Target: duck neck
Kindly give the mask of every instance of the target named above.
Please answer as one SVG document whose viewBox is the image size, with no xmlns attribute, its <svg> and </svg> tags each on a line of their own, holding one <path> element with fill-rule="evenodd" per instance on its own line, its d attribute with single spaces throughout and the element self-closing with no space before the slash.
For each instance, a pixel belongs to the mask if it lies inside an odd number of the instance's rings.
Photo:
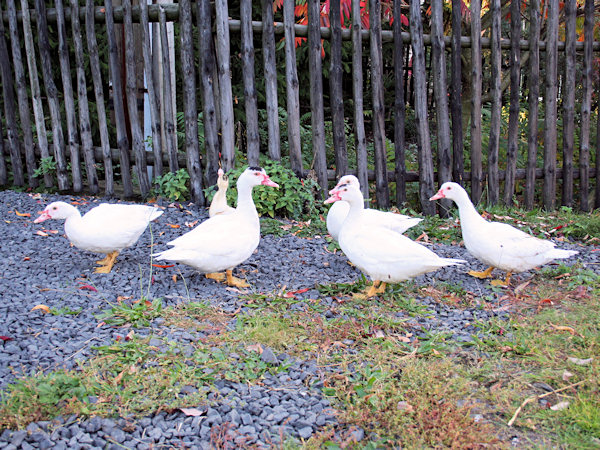
<svg viewBox="0 0 600 450">
<path fill-rule="evenodd" d="M 468 227 L 472 224 L 477 226 L 486 221 L 478 212 L 473 204 L 468 197 L 458 199 L 460 200 L 456 202 L 459 209 L 459 214 L 461 225 L 461 227 Z"/>
<path fill-rule="evenodd" d="M 214 199 L 218 201 L 221 201 L 226 198 L 226 195 L 227 187 L 223 188 L 219 187 L 219 188 L 215 194 Z"/>
<path fill-rule="evenodd" d="M 350 207 L 346 220 L 351 222 L 359 219 L 362 214 L 364 210 L 364 202 L 362 201 L 351 201 L 353 202 L 348 202 L 350 206 Z"/>
<path fill-rule="evenodd" d="M 79 210 L 72 205 L 69 209 L 69 215 L 65 218 L 65 222 L 64 226 L 68 237 L 82 220 L 81 214 Z"/>
<path fill-rule="evenodd" d="M 237 185 L 238 190 L 237 207 L 236 209 L 242 212 L 242 213 L 258 217 L 256 209 L 252 196 L 252 186 L 244 185 Z"/>
</svg>

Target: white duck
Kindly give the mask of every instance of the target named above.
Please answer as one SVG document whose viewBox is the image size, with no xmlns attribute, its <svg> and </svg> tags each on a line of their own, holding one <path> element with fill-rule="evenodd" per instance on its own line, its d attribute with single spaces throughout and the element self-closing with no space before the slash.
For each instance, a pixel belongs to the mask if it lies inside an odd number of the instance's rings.
<svg viewBox="0 0 600 450">
<path fill-rule="evenodd" d="M 505 280 L 493 280 L 492 285 L 505 286 L 509 284 L 512 273 L 526 271 L 549 262 L 555 259 L 567 258 L 578 253 L 577 251 L 556 249 L 553 242 L 536 238 L 514 227 L 504 223 L 486 221 L 476 210 L 467 193 L 459 184 L 452 182 L 447 182 L 442 185 L 437 193 L 429 199 L 432 201 L 443 198 L 453 200 L 458 206 L 463 239 L 467 249 L 473 256 L 489 266 L 484 272 L 470 271 L 469 274 L 482 279 L 490 277 L 494 267 L 508 272 Z"/>
<path fill-rule="evenodd" d="M 399 233 L 403 233 L 408 229 L 416 225 L 424 219 L 412 218 L 406 215 L 398 214 L 391 212 L 386 212 L 374 209 L 364 209 L 363 214 L 363 220 L 372 220 L 374 224 L 387 228 Z M 330 235 L 338 242 L 339 236 L 341 229 L 350 209 L 350 205 L 344 201 L 337 201 L 331 207 L 328 212 L 326 220 L 327 229 Z M 330 195 L 334 190 L 343 185 L 349 184 L 360 190 L 360 184 L 358 179 L 353 175 L 346 175 L 341 177 L 335 188 L 330 191 Z"/>
<path fill-rule="evenodd" d="M 260 236 L 260 227 L 259 218 L 252 197 L 252 190 L 254 186 L 262 185 L 278 187 L 260 167 L 249 167 L 239 177 L 237 183 L 238 194 L 237 207 L 232 213 L 217 215 L 205 221 L 189 232 L 168 243 L 172 248 L 155 254 L 158 260 L 164 259 L 179 262 L 193 267 L 210 278 L 222 281 L 225 276 L 216 272 L 226 270 L 226 283 L 231 286 L 244 287 L 248 286 L 247 282 L 232 276 L 232 269 L 250 257 L 259 244 Z"/>
<path fill-rule="evenodd" d="M 150 222 L 162 215 L 163 211 L 158 208 L 144 205 L 110 204 L 104 203 L 90 210 L 82 217 L 78 209 L 72 205 L 61 201 L 50 203 L 33 223 L 40 223 L 49 219 L 65 219 L 65 232 L 70 242 L 78 248 L 83 250 L 106 254 L 105 258 L 96 262 L 101 266 L 95 269 L 95 273 L 110 273 L 120 251 L 135 244 Z"/>
<path fill-rule="evenodd" d="M 209 210 L 209 217 L 221 214 L 228 214 L 235 211 L 235 209 L 227 204 L 227 200 L 226 195 L 229 184 L 229 180 L 227 175 L 225 175 L 223 169 L 219 167 L 218 172 L 218 176 L 217 183 L 218 189 L 213 198 L 210 205 Z"/>
<path fill-rule="evenodd" d="M 385 291 L 386 283 L 397 283 L 440 268 L 446 266 L 464 263 L 465 261 L 457 259 L 441 258 L 432 251 L 403 235 L 383 226 L 379 226 L 373 222 L 365 212 L 363 195 L 355 185 L 347 184 L 332 190 L 331 195 L 324 203 L 329 203 L 342 201 L 348 202 L 350 209 L 339 236 L 339 244 L 343 251 L 352 263 L 365 273 L 373 280 L 373 284 L 367 292 L 367 298 Z"/>
</svg>

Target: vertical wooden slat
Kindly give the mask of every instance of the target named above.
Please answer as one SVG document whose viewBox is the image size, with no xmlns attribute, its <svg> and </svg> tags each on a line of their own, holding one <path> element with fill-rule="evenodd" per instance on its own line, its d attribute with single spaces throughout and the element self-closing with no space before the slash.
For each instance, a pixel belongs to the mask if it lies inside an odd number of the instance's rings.
<svg viewBox="0 0 600 450">
<path fill-rule="evenodd" d="M 378 207 L 386 209 L 390 207 L 389 189 L 387 178 L 387 158 L 385 128 L 385 117 L 383 93 L 383 65 L 381 31 L 381 4 L 380 0 L 370 0 L 370 9 L 369 14 L 370 28 L 371 84 L 373 103 L 373 139 L 375 158 L 375 174 L 376 196 Z"/>
<path fill-rule="evenodd" d="M 590 129 L 591 99 L 593 86 L 592 82 L 593 68 L 593 51 L 592 47 L 594 22 L 594 0 L 586 0 L 584 7 L 584 54 L 582 84 L 583 88 L 581 105 L 580 148 L 580 208 L 584 211 L 589 211 L 589 163 L 590 141 Z M 598 160 L 596 164 L 598 167 Z"/>
<path fill-rule="evenodd" d="M 260 141 L 258 119 L 257 94 L 254 74 L 255 72 L 255 56 L 252 26 L 252 4 L 251 0 L 240 0 L 240 7 L 241 29 L 241 43 L 242 49 L 241 54 L 244 90 L 244 100 L 246 119 L 246 132 L 247 154 L 248 164 L 251 166 L 259 166 Z M 288 122 L 288 131 L 290 126 Z"/>
<path fill-rule="evenodd" d="M 284 20 L 286 70 L 286 91 L 288 123 L 287 121 L 289 155 L 291 168 L 299 177 L 303 177 L 303 162 L 301 150 L 300 121 L 299 96 L 299 84 L 296 64 L 294 17 L 295 0 L 284 0 L 283 10 Z"/>
<path fill-rule="evenodd" d="M 363 92 L 362 47 L 360 5 L 360 0 L 352 0 L 352 63 L 353 69 L 352 74 L 352 78 L 354 109 L 354 121 L 357 167 L 357 177 L 360 183 L 363 195 L 367 204 L 369 200 L 369 190 L 367 172 L 367 161 L 366 138 L 364 125 Z"/>
<path fill-rule="evenodd" d="M 447 77 L 446 68 L 445 48 L 443 30 L 443 15 L 442 2 L 433 2 L 431 7 L 432 55 L 432 62 L 434 91 L 437 128 L 438 176 L 438 184 L 451 180 L 452 176 L 452 161 L 450 135 L 450 129 L 448 109 Z M 440 214 L 444 217 L 448 215 L 452 202 L 449 200 L 444 200 L 440 202 L 441 206 L 441 210 Z"/>
<path fill-rule="evenodd" d="M 58 53 L 62 83 L 63 91 L 63 100 L 65 111 L 67 130 L 67 147 L 69 150 L 73 188 L 76 193 L 82 191 L 81 166 L 81 161 L 78 142 L 77 123 L 69 57 L 69 52 L 66 31 L 63 0 L 55 0 L 56 22 L 59 40 Z"/>
<path fill-rule="evenodd" d="M 178 171 L 179 167 L 177 156 L 176 132 L 173 120 L 174 115 L 173 110 L 172 96 L 170 55 L 169 42 L 167 34 L 166 15 L 164 8 L 160 7 L 159 12 L 160 43 L 161 49 L 163 77 L 163 100 L 161 104 L 163 110 L 165 139 L 165 143 L 169 164 L 169 170 L 172 172 Z"/>
<path fill-rule="evenodd" d="M 410 28 L 413 53 L 413 71 L 415 114 L 416 118 L 419 153 L 419 188 L 420 200 L 423 213 L 427 215 L 435 214 L 435 203 L 428 200 L 434 193 L 434 169 L 430 138 L 427 109 L 427 88 L 424 46 L 420 2 L 412 0 L 410 4 Z"/>
<path fill-rule="evenodd" d="M 78 0 L 70 0 L 71 12 L 72 40 L 73 40 L 76 68 L 76 74 L 79 126 L 80 137 L 85 164 L 88 189 L 93 194 L 97 194 L 99 190 L 97 173 L 95 163 L 94 151 L 91 130 L 86 81 L 86 76 L 84 66 L 84 56 L 82 38 L 79 14 L 80 9 Z"/>
<path fill-rule="evenodd" d="M 405 99 L 404 58 L 404 45 L 402 37 L 402 22 L 400 18 L 402 13 L 401 8 L 403 0 L 394 0 L 393 8 L 393 14 L 395 18 L 393 25 L 394 47 L 394 72 L 395 76 L 394 81 L 394 131 L 395 165 L 396 201 L 396 206 L 401 207 L 406 201 L 406 182 L 405 127 Z"/>
<path fill-rule="evenodd" d="M 94 13 L 95 9 L 93 0 L 86 0 L 86 34 L 90 68 L 93 82 L 96 105 L 96 109 L 101 142 L 102 153 L 105 175 L 105 195 L 110 197 L 114 195 L 114 175 L 106 115 L 104 94 L 103 93 L 103 81 L 101 75 L 98 52 L 98 46 L 95 31 L 95 20 Z"/>
<path fill-rule="evenodd" d="M 8 173 L 5 160 L 4 134 L 3 132 L 2 121 L 0 121 L 0 186 L 4 186 L 8 184 Z"/>
<path fill-rule="evenodd" d="M 342 65 L 342 43 L 340 2 L 334 1 L 330 3 L 331 50 L 329 74 L 330 96 L 330 105 L 332 117 L 332 125 L 333 143 L 335 155 L 336 177 L 339 178 L 347 173 L 348 165 L 347 151 L 345 134 L 344 111 L 344 103 L 342 87 L 342 78 L 343 74 Z"/>
<path fill-rule="evenodd" d="M 324 196 L 328 189 L 324 127 L 323 90 L 322 72 L 321 49 L 320 22 L 320 4 L 319 0 L 308 0 L 308 40 L 310 84 L 310 96 L 312 136 L 313 152 L 313 168 L 317 176 L 317 179 L 322 189 L 322 195 Z"/>
<path fill-rule="evenodd" d="M 35 153 L 35 147 L 31 125 L 30 112 L 28 101 L 26 81 L 22 59 L 18 29 L 16 9 L 14 1 L 9 1 L 7 4 L 11 45 L 17 92 L 20 123 L 25 151 L 28 180 L 29 187 L 34 188 L 38 186 L 38 180 L 33 176 L 37 167 Z"/>
<path fill-rule="evenodd" d="M 594 208 L 600 208 L 600 164 L 598 163 L 600 160 L 600 106 L 597 115 L 596 141 L 596 165 L 595 176 L 596 180 L 595 187 L 595 197 Z M 596 89 L 599 90 L 600 86 Z"/>
<path fill-rule="evenodd" d="M 500 0 L 491 0 L 490 4 L 490 8 L 492 16 L 491 39 L 491 84 L 492 104 L 490 126 L 490 133 L 488 149 L 488 184 L 488 202 L 491 206 L 497 204 L 499 199 L 499 183 L 498 162 L 501 116 L 501 97 L 502 93 L 501 88 L 501 50 L 500 46 L 501 30 L 500 24 L 501 20 L 501 9 Z"/>
<path fill-rule="evenodd" d="M 200 0 L 197 5 L 199 36 L 199 48 L 201 56 L 200 61 L 200 76 L 202 87 L 203 111 L 203 116 L 207 162 L 206 176 L 209 183 L 214 184 L 216 181 L 219 164 L 219 151 L 218 130 L 216 109 L 214 91 L 214 80 L 213 73 L 215 69 L 215 57 L 212 37 L 211 10 L 210 0 Z"/>
<path fill-rule="evenodd" d="M 453 180 L 462 185 L 464 174 L 463 138 L 462 107 L 462 76 L 461 47 L 462 17 L 461 10 L 462 0 L 452 0 L 452 29 L 451 52 L 450 110 L 451 114 L 452 126 L 453 167 L 452 174 Z"/>
<path fill-rule="evenodd" d="M 154 177 L 161 176 L 163 172 L 162 149 L 162 133 L 160 121 L 159 101 L 156 90 L 156 81 L 155 72 L 152 66 L 151 41 L 149 26 L 147 1 L 140 1 L 140 13 L 143 42 L 142 48 L 143 52 L 144 68 L 151 117 L 152 145 L 154 160 L 153 173 Z M 154 42 L 155 49 L 159 48 L 158 42 Z"/>
<path fill-rule="evenodd" d="M 473 203 L 477 204 L 481 201 L 483 185 L 482 150 L 481 123 L 482 70 L 481 39 L 481 0 L 474 0 L 471 3 L 471 79 L 472 86 L 471 107 L 471 150 L 470 154 L 471 164 L 471 198 Z"/>
<path fill-rule="evenodd" d="M 11 164 L 12 168 L 13 180 L 15 186 L 22 186 L 25 184 L 21 157 L 18 127 L 15 114 L 15 105 L 13 75 L 10 69 L 12 65 L 8 53 L 4 31 L 4 23 L 0 19 L 0 60 L 2 85 L 4 101 L 4 111 L 7 127 L 7 133 Z"/>
<path fill-rule="evenodd" d="M 64 152 L 64 140 L 57 89 L 52 76 L 52 67 L 50 59 L 50 48 L 45 4 L 43 0 L 35 0 L 35 4 L 38 33 L 38 44 L 40 55 L 43 80 L 50 111 L 52 126 L 52 138 L 59 190 L 67 190 L 70 186 L 67 170 L 67 164 Z"/>
<path fill-rule="evenodd" d="M 204 194 L 202 188 L 202 169 L 200 159 L 198 143 L 198 113 L 196 101 L 196 78 L 193 43 L 192 10 L 190 0 L 180 0 L 181 46 L 181 63 L 183 82 L 183 92 L 185 124 L 185 143 L 187 170 L 190 176 L 190 183 L 192 200 L 201 206 L 205 204 Z M 233 111 L 223 105 L 223 109 L 227 109 L 230 121 L 228 125 L 231 129 L 231 140 L 233 140 Z M 229 44 L 228 34 L 221 38 L 226 38 L 227 48 Z M 229 79 L 228 63 L 224 67 Z M 231 87 L 229 83 L 229 99 L 231 99 Z M 230 142 L 231 152 L 233 152 L 233 142 Z M 217 33 L 222 32 L 217 24 Z M 227 51 L 227 60 L 230 55 Z M 227 94 L 222 99 L 227 99 Z"/>
<path fill-rule="evenodd" d="M 129 148 L 129 144 L 126 129 L 125 115 L 123 101 L 123 89 L 121 81 L 121 73 L 115 32 L 112 0 L 105 0 L 107 41 L 108 40 L 110 76 L 112 83 L 112 93 L 113 105 L 115 116 L 115 123 L 117 134 L 117 146 L 119 150 L 121 178 L 125 197 L 133 197 L 133 186 L 131 176 Z"/>
<path fill-rule="evenodd" d="M 576 0 L 566 0 L 563 10 L 566 24 L 565 29 L 565 73 L 562 105 L 563 105 L 563 178 L 562 204 L 568 206 L 572 206 L 573 202 L 573 159 L 574 145 L 575 89 L 576 57 L 575 49 L 576 33 Z"/>
<path fill-rule="evenodd" d="M 267 118 L 268 138 L 268 153 L 270 158 L 274 160 L 281 160 L 280 141 L 280 136 L 277 93 L 277 74 L 275 54 L 275 46 L 273 20 L 273 4 L 272 0 L 262 0 L 262 38 L 265 86 Z"/>
<path fill-rule="evenodd" d="M 521 35 L 521 15 L 520 6 L 522 0 L 511 0 L 510 15 L 511 13 L 511 33 L 510 62 L 510 95 L 509 118 L 505 181 L 504 192 L 504 204 L 509 207 L 513 206 L 513 198 L 515 190 L 515 180 L 518 152 L 518 141 L 521 79 L 520 74 L 520 68 L 521 58 L 519 42 Z"/>
<path fill-rule="evenodd" d="M 21 13 L 26 56 L 32 100 L 35 123 L 36 127 L 37 143 L 42 158 L 49 158 L 50 156 L 43 108 L 38 76 L 38 71 L 37 67 L 29 7 L 27 0 L 21 0 Z M 44 173 L 44 183 L 45 187 L 50 188 L 54 185 L 52 174 L 48 173 Z"/>
<path fill-rule="evenodd" d="M 544 168 L 543 201 L 544 208 L 549 211 L 553 210 L 555 206 L 556 194 L 556 169 L 557 147 L 557 81 L 558 71 L 557 67 L 558 51 L 558 21 L 559 9 L 558 0 L 550 0 L 546 3 L 548 6 L 548 17 L 546 31 L 546 61 L 545 68 L 546 72 L 545 87 L 545 112 L 544 135 Z"/>
<path fill-rule="evenodd" d="M 525 204 L 526 208 L 530 210 L 534 208 L 535 194 L 535 171 L 537 163 L 538 137 L 539 88 L 539 77 L 540 67 L 539 48 L 540 26 L 540 4 L 539 0 L 531 0 L 529 6 L 530 24 L 529 39 L 529 49 L 530 59 L 528 81 L 529 79 L 528 120 L 528 141 L 527 162 L 526 177 Z"/>
<path fill-rule="evenodd" d="M 131 12 L 131 0 L 123 0 L 124 32 L 125 61 L 126 83 L 126 100 L 129 118 L 132 150 L 135 161 L 135 167 L 141 193 L 143 197 L 147 196 L 150 189 L 147 170 L 147 164 L 146 153 L 137 105 L 138 95 L 135 61 L 133 26 Z"/>
</svg>

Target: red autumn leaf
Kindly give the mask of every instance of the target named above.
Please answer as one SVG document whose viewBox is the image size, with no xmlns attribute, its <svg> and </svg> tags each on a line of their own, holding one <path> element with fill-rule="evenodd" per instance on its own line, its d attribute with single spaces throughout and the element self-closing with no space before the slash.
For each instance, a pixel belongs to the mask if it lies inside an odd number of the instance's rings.
<svg viewBox="0 0 600 450">
<path fill-rule="evenodd" d="M 4 341 L 4 342 L 8 341 L 13 340 L 13 338 L 6 336 L 0 336 L 0 340 Z"/>
<path fill-rule="evenodd" d="M 96 292 L 97 292 L 97 289 L 95 287 L 85 284 L 87 285 L 82 285 L 77 289 L 84 290 L 90 290 Z"/>
<path fill-rule="evenodd" d="M 174 264 L 163 265 L 159 264 L 152 264 L 153 267 L 162 268 L 167 268 L 174 267 Z"/>
</svg>

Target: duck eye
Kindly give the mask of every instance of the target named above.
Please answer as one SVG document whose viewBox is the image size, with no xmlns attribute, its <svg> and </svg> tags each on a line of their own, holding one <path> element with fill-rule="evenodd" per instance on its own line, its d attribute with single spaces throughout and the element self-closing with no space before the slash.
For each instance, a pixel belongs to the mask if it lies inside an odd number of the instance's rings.
<svg viewBox="0 0 600 450">
<path fill-rule="evenodd" d="M 56 206 L 55 206 L 51 209 L 56 210 L 59 208 Z"/>
</svg>

